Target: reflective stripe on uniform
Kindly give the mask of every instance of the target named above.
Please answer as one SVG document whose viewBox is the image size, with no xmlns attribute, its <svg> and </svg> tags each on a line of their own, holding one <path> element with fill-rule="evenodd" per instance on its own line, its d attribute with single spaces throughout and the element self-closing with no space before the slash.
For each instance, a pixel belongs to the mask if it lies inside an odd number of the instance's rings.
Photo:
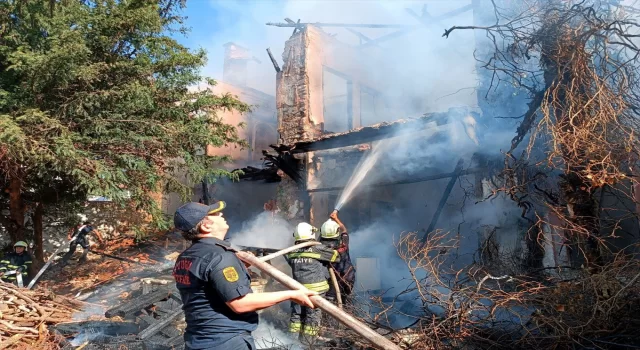
<svg viewBox="0 0 640 350">
<path fill-rule="evenodd" d="M 307 284 L 303 284 L 303 286 L 310 290 L 318 292 L 324 292 L 329 290 L 329 285 L 328 281 L 325 280 L 325 281 L 314 283 Z"/>
<path fill-rule="evenodd" d="M 309 326 L 305 325 L 303 328 L 302 332 L 307 335 L 316 336 L 318 335 L 320 329 L 317 327 Z"/>
<path fill-rule="evenodd" d="M 295 258 L 308 258 L 319 259 L 321 258 L 321 254 L 319 253 L 305 252 L 302 252 L 298 253 L 291 253 L 287 256 L 292 259 Z"/>
<path fill-rule="evenodd" d="M 337 250 L 334 250 L 333 256 L 331 258 L 330 262 L 335 262 L 336 260 L 339 256 L 339 254 Z"/>
<path fill-rule="evenodd" d="M 302 324 L 299 322 L 293 322 L 289 324 L 289 332 L 295 333 L 299 333 L 300 332 L 302 328 Z"/>
</svg>

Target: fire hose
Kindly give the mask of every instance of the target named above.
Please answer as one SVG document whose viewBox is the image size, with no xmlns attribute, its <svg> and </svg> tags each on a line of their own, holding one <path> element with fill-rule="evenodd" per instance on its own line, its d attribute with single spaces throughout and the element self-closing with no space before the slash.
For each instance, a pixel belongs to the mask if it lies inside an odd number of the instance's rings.
<svg viewBox="0 0 640 350">
<path fill-rule="evenodd" d="M 375 347 L 379 349 L 399 350 L 402 349 L 386 338 L 371 329 L 366 325 L 320 296 L 311 296 L 310 298 L 314 305 L 324 311 L 366 339 Z M 236 255 L 243 261 L 264 272 L 288 288 L 295 290 L 302 290 L 306 289 L 303 285 L 293 279 L 281 271 L 250 253 L 244 252 L 237 252 Z"/>
<path fill-rule="evenodd" d="M 311 241 L 298 244 L 288 248 L 286 248 L 274 253 L 258 258 L 261 261 L 265 262 L 286 254 L 295 250 L 302 248 L 322 244 L 316 241 Z M 330 268 L 329 271 L 332 284 L 336 293 L 336 299 L 338 303 L 338 307 L 342 310 L 342 299 L 337 279 L 333 268 Z"/>
<path fill-rule="evenodd" d="M 286 248 L 274 253 L 258 258 L 261 261 L 265 262 L 286 254 L 295 250 L 302 248 L 322 244 L 316 241 L 311 241 L 298 244 L 288 248 Z M 338 307 L 342 310 L 342 299 L 337 279 L 333 268 L 330 268 L 329 271 L 331 280 L 333 285 L 336 292 L 336 299 L 338 303 Z"/>
<path fill-rule="evenodd" d="M 16 278 L 18 287 L 23 288 L 23 283 L 22 270 L 20 269 L 16 269 L 18 270 L 13 270 L 5 272 L 3 275 L 3 276 L 16 275 Z"/>
<path fill-rule="evenodd" d="M 274 253 L 258 258 L 261 261 L 265 262 L 286 254 L 295 250 L 302 248 L 321 244 L 320 242 L 314 241 L 309 241 L 311 242 L 306 242 L 295 245 L 288 248 L 283 249 Z"/>
<path fill-rule="evenodd" d="M 66 244 L 61 244 L 56 250 L 53 254 L 51 254 L 47 262 L 40 270 L 36 275 L 31 281 L 27 287 L 27 289 L 31 289 L 35 284 L 37 281 L 46 270 L 51 264 L 53 260 L 60 250 L 66 246 Z M 69 244 L 75 241 L 77 237 L 75 237 L 70 240 L 66 243 Z"/>
<path fill-rule="evenodd" d="M 132 260 L 127 258 L 117 256 L 106 253 L 101 251 L 89 250 L 89 252 L 94 254 L 103 256 L 109 258 L 110 258 L 122 261 L 127 262 L 134 264 L 138 264 L 143 265 L 143 264 L 137 261 Z"/>
</svg>

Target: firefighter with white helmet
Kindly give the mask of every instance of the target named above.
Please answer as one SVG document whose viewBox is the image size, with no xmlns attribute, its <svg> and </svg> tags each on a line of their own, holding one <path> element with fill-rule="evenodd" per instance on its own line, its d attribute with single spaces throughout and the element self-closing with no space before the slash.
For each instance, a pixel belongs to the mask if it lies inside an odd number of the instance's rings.
<svg viewBox="0 0 640 350">
<path fill-rule="evenodd" d="M 355 278 L 355 269 L 351 261 L 349 251 L 349 236 L 345 226 L 338 217 L 338 211 L 334 210 L 331 214 L 329 219 L 321 226 L 321 235 L 320 242 L 329 248 L 336 249 L 340 256 L 339 261 L 330 264 L 330 268 L 334 269 L 343 301 L 346 303 L 353 289 Z M 330 289 L 327 293 L 327 299 L 336 299 L 336 294 L 332 284 Z"/>
<path fill-rule="evenodd" d="M 329 276 L 328 264 L 338 262 L 339 260 L 339 252 L 321 245 L 311 246 L 312 247 L 301 248 L 287 254 L 285 257 L 291 267 L 293 278 L 307 288 L 318 293 L 322 296 L 329 290 Z M 290 333 L 298 333 L 301 339 L 310 342 L 314 342 L 318 337 L 322 315 L 320 309 L 313 309 L 292 303 L 292 306 L 289 329 Z M 297 224 L 293 234 L 295 240 L 295 244 L 316 240 L 316 236 L 317 228 L 305 222 Z"/>
<path fill-rule="evenodd" d="M 29 270 L 32 263 L 32 256 L 26 251 L 28 247 L 27 243 L 23 241 L 18 241 L 13 245 L 14 251 L 6 255 L 0 259 L 0 277 L 3 281 L 11 283 L 25 284 L 29 282 L 28 279 Z"/>
</svg>

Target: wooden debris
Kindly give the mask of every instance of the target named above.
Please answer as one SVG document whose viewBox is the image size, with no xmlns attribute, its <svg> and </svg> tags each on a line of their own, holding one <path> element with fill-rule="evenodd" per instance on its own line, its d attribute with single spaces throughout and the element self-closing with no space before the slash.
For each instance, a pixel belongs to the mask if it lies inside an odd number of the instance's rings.
<svg viewBox="0 0 640 350">
<path fill-rule="evenodd" d="M 61 322 L 71 321 L 73 314 L 84 308 L 84 303 L 55 295 L 48 291 L 40 290 L 31 290 L 19 288 L 11 284 L 0 282 L 0 320 L 0 349 L 15 349 L 28 347 L 34 349 L 45 348 L 45 344 L 51 342 L 51 335 L 48 330 L 47 326 Z"/>
<path fill-rule="evenodd" d="M 138 297 L 109 310 L 104 315 L 109 318 L 116 316 L 125 317 L 132 312 L 136 312 L 145 307 L 163 299 L 168 298 L 170 293 L 168 289 L 164 288 L 157 290 L 154 292 L 147 294 Z"/>
</svg>

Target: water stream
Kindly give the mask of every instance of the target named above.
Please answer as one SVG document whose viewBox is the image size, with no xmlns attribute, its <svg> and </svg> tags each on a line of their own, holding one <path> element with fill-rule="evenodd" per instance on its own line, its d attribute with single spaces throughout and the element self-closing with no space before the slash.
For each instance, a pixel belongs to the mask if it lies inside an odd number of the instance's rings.
<svg viewBox="0 0 640 350">
<path fill-rule="evenodd" d="M 390 139 L 386 139 L 373 146 L 373 150 L 361 159 L 349 180 L 346 186 L 343 190 L 336 204 L 335 209 L 339 210 L 352 198 L 359 186 L 379 159 L 386 149 Z"/>
</svg>

